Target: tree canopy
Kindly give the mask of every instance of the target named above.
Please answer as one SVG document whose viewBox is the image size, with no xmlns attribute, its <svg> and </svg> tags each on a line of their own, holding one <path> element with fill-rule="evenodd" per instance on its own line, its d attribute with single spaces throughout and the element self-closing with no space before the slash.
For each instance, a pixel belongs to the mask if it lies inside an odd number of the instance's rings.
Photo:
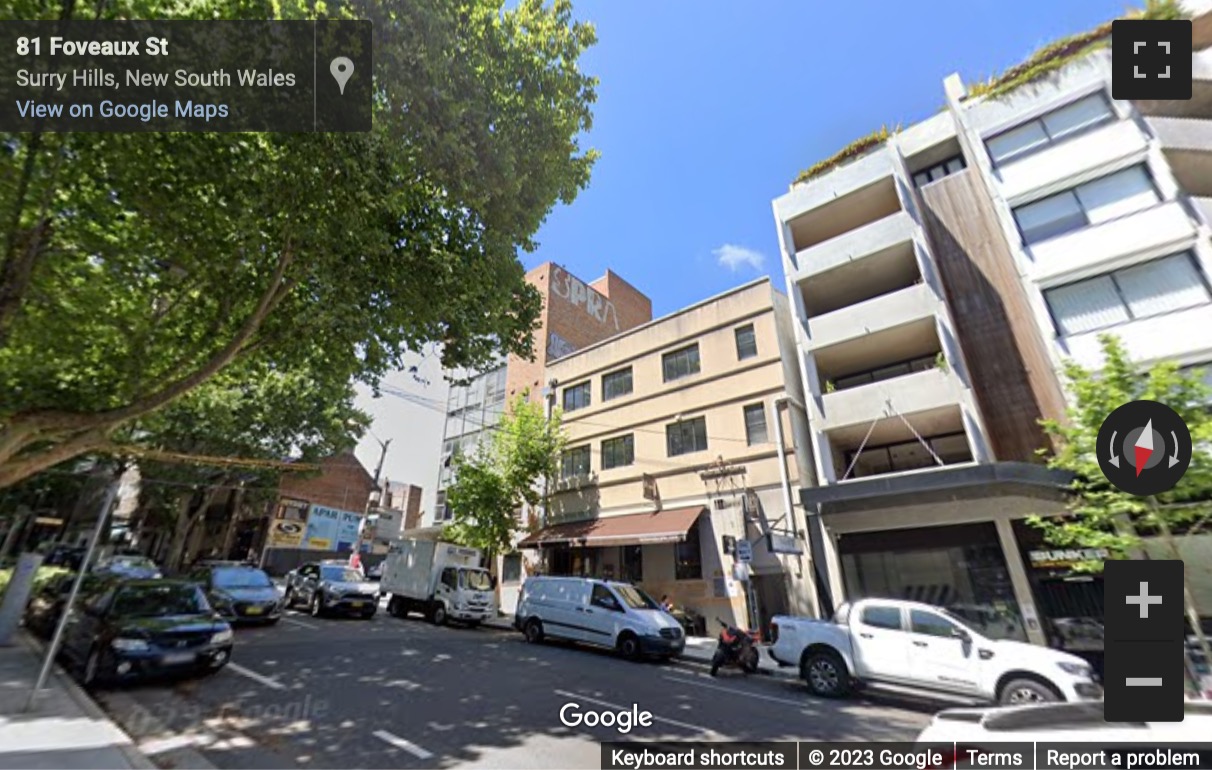
<svg viewBox="0 0 1212 770">
<path fill-rule="evenodd" d="M 543 500 L 540 482 L 555 476 L 566 439 L 557 409 L 548 421 L 541 405 L 530 402 L 523 393 L 511 401 L 507 413 L 478 448 L 466 454 L 457 455 L 454 460 L 454 480 L 447 492 L 447 500 L 454 514 L 453 523 L 447 527 L 446 534 L 452 541 L 482 550 L 491 555 L 511 551 L 514 546 L 514 539 L 522 526 L 518 513 L 525 505 L 536 506 Z"/>
<path fill-rule="evenodd" d="M 116 440 L 141 441 L 143 433 L 121 429 L 163 409 L 237 363 L 239 373 L 321 371 L 326 380 L 377 384 L 384 373 L 400 365 L 403 353 L 437 343 L 446 367 L 479 369 L 503 352 L 530 357 L 541 298 L 526 282 L 516 251 L 534 247 L 533 235 L 556 201 L 570 201 L 587 183 L 595 154 L 577 144 L 590 125 L 596 81 L 579 70 L 578 57 L 595 40 L 592 26 L 573 21 L 569 0 L 523 0 L 509 11 L 493 0 L 374 0 L 338 5 L 215 0 L 121 0 L 93 5 L 16 0 L 6 15 L 15 18 L 235 18 L 309 18 L 318 13 L 370 19 L 374 22 L 375 128 L 365 134 L 75 133 L 0 134 L 0 488 L 84 453 L 114 451 Z"/>
</svg>

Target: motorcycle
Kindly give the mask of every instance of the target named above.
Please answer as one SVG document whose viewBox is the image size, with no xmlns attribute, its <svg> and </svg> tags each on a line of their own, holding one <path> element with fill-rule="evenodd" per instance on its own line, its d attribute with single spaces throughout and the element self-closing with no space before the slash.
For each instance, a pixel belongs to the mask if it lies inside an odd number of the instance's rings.
<svg viewBox="0 0 1212 770">
<path fill-rule="evenodd" d="M 717 621 L 722 627 L 717 640 L 717 647 L 712 659 L 710 673 L 714 677 L 721 666 L 728 665 L 738 665 L 746 674 L 757 672 L 759 664 L 759 654 L 757 646 L 759 641 L 757 633 L 740 629 L 729 625 L 717 617 Z"/>
</svg>

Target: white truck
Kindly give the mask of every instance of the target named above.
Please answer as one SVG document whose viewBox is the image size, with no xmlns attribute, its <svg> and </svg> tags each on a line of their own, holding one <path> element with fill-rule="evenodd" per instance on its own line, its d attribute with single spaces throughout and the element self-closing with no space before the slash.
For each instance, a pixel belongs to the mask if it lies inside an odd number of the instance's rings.
<svg viewBox="0 0 1212 770">
<path fill-rule="evenodd" d="M 940 608 L 915 602 L 889 599 L 863 599 L 840 607 L 832 621 L 786 616 L 773 617 L 771 657 L 782 666 L 797 666 L 812 693 L 825 697 L 842 697 L 861 684 L 888 685 L 1005 704 L 1092 700 L 1102 698 L 1102 687 L 1094 680 L 1092 668 L 1078 656 L 1017 641 L 988 639 L 971 630 L 961 619 Z"/>
<path fill-rule="evenodd" d="M 479 550 L 439 541 L 407 538 L 392 542 L 385 560 L 379 589 L 381 594 L 389 595 L 387 609 L 393 616 L 404 617 L 411 612 L 420 612 L 437 626 L 452 618 L 473 627 L 497 615 L 493 578 L 481 565 L 482 555 Z"/>
</svg>

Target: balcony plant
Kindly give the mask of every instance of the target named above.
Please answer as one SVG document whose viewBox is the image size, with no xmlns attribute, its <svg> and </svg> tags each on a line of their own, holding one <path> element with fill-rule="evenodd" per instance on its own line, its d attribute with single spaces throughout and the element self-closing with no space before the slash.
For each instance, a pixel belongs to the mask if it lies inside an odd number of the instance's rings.
<svg viewBox="0 0 1212 770">
<path fill-rule="evenodd" d="M 944 373 L 946 373 L 950 371 L 949 363 L 944 353 L 940 351 L 935 358 L 935 367 Z"/>
</svg>

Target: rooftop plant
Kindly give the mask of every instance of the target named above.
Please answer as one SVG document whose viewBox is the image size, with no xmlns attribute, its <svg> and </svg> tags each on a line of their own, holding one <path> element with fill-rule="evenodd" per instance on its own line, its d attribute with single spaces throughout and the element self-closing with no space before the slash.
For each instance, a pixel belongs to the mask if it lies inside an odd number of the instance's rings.
<svg viewBox="0 0 1212 770">
<path fill-rule="evenodd" d="M 892 136 L 900 131 L 899 125 L 891 129 L 886 124 L 879 129 L 854 141 L 827 159 L 823 160 L 800 172 L 795 181 L 796 185 L 821 175 L 846 162 L 858 158 L 884 143 Z"/>
<path fill-rule="evenodd" d="M 973 84 L 968 90 L 968 98 L 984 97 L 994 99 L 1007 94 L 1024 85 L 1037 81 L 1062 68 L 1071 62 L 1110 45 L 1112 22 L 1106 22 L 1091 30 L 1057 40 L 1041 48 L 1024 61 L 984 81 Z M 1186 14 L 1177 0 L 1147 0 L 1144 8 L 1130 10 L 1124 18 L 1167 20 L 1186 18 Z"/>
</svg>

